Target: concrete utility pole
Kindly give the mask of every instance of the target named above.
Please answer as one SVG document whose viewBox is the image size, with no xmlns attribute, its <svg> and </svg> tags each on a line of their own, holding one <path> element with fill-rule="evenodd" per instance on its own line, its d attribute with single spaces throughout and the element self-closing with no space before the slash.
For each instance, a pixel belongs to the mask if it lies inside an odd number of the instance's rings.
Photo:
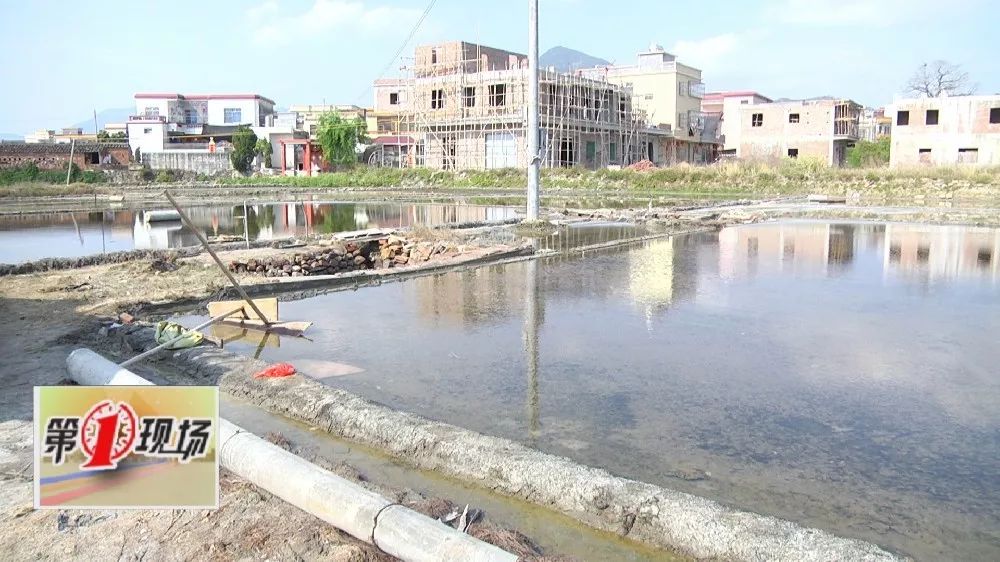
<svg viewBox="0 0 1000 562">
<path fill-rule="evenodd" d="M 528 59 L 529 78 L 528 86 L 527 145 L 528 166 L 527 175 L 527 219 L 536 222 L 539 218 L 540 165 L 539 142 L 539 75 L 538 20 L 538 0 L 529 0 L 529 26 Z"/>
<path fill-rule="evenodd" d="M 67 171 L 66 184 L 68 186 L 70 182 L 72 170 L 74 153 L 75 151 L 75 139 L 71 139 L 71 148 L 68 167 Z"/>
</svg>

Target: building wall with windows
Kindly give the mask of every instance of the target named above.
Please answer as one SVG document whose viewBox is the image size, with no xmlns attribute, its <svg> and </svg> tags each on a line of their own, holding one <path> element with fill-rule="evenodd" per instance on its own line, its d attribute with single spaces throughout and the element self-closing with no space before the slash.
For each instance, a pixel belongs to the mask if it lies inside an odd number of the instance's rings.
<svg viewBox="0 0 1000 562">
<path fill-rule="evenodd" d="M 527 68 L 527 60 L 525 55 L 505 50 L 462 41 L 453 41 L 442 43 L 416 46 L 415 50 L 414 77 L 424 77 L 476 72 Z"/>
<path fill-rule="evenodd" d="M 739 149 L 741 141 L 742 120 L 742 106 L 771 103 L 771 99 L 753 91 L 728 91 L 708 93 L 702 100 L 701 109 L 705 114 L 717 116 L 718 122 L 718 129 L 717 141 L 721 146 L 720 153 L 725 155 L 739 156 Z"/>
<path fill-rule="evenodd" d="M 265 126 L 269 117 L 274 115 L 274 101 L 256 94 L 197 94 L 193 95 L 170 93 L 137 93 L 135 97 L 137 118 L 146 119 L 159 119 L 169 123 L 184 125 L 240 125 Z"/>
<path fill-rule="evenodd" d="M 701 70 L 679 63 L 676 57 L 657 45 L 651 45 L 649 50 L 638 54 L 638 63 L 634 65 L 616 66 L 605 66 L 578 70 L 576 74 L 590 79 L 602 80 L 631 89 L 633 106 L 636 111 L 644 112 L 648 123 L 651 127 L 671 132 L 674 140 L 665 147 L 667 161 L 698 162 L 704 153 L 703 147 L 696 146 L 703 143 L 702 133 L 705 124 L 701 109 L 701 100 L 705 96 Z"/>
<path fill-rule="evenodd" d="M 888 116 L 892 117 L 890 167 L 900 167 L 927 165 L 964 165 L 995 166 L 1000 165 L 1000 95 L 983 96 L 962 96 L 898 100 L 887 109 Z"/>
<path fill-rule="evenodd" d="M 805 100 L 753 105 L 741 105 L 740 110 L 740 142 L 738 153 L 739 158 L 762 160 L 808 157 L 815 158 L 832 166 L 844 165 L 847 147 L 858 140 L 858 126 L 861 106 L 849 100 Z"/>
</svg>

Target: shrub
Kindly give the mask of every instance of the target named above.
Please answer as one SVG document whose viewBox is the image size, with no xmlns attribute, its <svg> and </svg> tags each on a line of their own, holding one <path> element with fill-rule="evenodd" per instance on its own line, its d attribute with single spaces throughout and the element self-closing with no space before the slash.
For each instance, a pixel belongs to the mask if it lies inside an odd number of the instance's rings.
<svg viewBox="0 0 1000 562">
<path fill-rule="evenodd" d="M 863 140 L 859 141 L 852 147 L 848 148 L 846 156 L 848 166 L 855 168 L 862 167 L 878 167 L 887 166 L 890 160 L 891 140 L 889 136 L 884 136 L 873 142 Z"/>
<path fill-rule="evenodd" d="M 256 154 L 256 149 L 257 137 L 249 127 L 242 127 L 233 133 L 232 140 L 233 149 L 230 155 L 231 162 L 234 168 L 242 174 L 246 174 L 250 172 L 253 160 Z"/>
</svg>

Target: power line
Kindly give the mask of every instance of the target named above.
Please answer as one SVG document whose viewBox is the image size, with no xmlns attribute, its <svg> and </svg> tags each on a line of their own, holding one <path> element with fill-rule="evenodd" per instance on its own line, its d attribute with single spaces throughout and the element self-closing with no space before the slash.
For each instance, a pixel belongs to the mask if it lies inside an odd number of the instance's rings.
<svg viewBox="0 0 1000 562">
<path fill-rule="evenodd" d="M 427 6 L 412 28 L 407 36 L 394 55 L 377 76 L 354 100 L 357 101 L 364 97 L 368 93 L 371 88 L 371 84 L 383 77 L 383 76 L 399 58 L 417 32 L 436 2 L 436 0 L 430 0 Z"/>
</svg>

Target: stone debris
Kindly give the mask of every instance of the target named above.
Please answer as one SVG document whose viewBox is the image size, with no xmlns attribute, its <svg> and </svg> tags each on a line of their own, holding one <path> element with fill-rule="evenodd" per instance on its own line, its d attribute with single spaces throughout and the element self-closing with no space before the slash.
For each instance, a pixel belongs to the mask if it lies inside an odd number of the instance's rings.
<svg viewBox="0 0 1000 562">
<path fill-rule="evenodd" d="M 262 275 L 269 277 L 291 277 L 333 274 L 352 271 L 389 268 L 426 262 L 440 256 L 451 257 L 458 255 L 463 248 L 445 242 L 435 241 L 419 241 L 396 235 L 391 235 L 386 238 L 370 241 L 350 241 L 340 244 L 336 242 L 322 244 L 322 249 L 315 252 L 296 254 L 289 258 L 276 257 L 259 259 L 255 258 L 239 261 L 231 261 L 228 266 L 231 272 Z"/>
<path fill-rule="evenodd" d="M 371 257 L 378 244 L 373 242 L 349 242 L 340 247 L 332 247 L 311 253 L 297 253 L 289 258 L 273 257 L 259 259 L 253 258 L 243 261 L 231 261 L 228 265 L 230 272 L 263 275 L 267 277 L 291 277 L 332 274 L 373 268 Z"/>
</svg>

